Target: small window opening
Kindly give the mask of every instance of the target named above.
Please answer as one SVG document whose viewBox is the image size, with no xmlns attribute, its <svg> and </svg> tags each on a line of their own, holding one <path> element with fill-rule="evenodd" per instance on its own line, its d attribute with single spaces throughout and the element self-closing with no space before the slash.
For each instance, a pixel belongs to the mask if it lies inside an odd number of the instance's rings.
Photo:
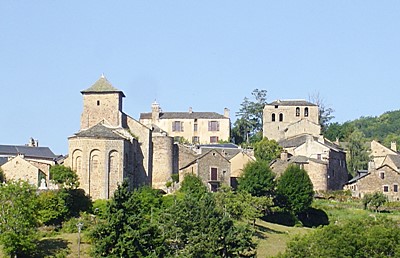
<svg viewBox="0 0 400 258">
<path fill-rule="evenodd" d="M 282 122 L 283 120 L 283 114 L 281 114 L 283 113 L 279 114 L 279 121 Z"/>
<path fill-rule="evenodd" d="M 272 117 L 272 122 L 275 122 L 276 118 L 275 119 L 275 114 L 273 112 Z"/>
<path fill-rule="evenodd" d="M 98 99 L 97 101 L 97 106 L 101 105 L 100 104 L 100 101 Z"/>
<path fill-rule="evenodd" d="M 300 108 L 298 107 L 296 107 L 296 117 L 299 117 L 300 115 Z"/>
<path fill-rule="evenodd" d="M 309 113 L 308 107 L 306 107 L 304 111 L 304 116 L 307 117 L 308 117 Z"/>
</svg>

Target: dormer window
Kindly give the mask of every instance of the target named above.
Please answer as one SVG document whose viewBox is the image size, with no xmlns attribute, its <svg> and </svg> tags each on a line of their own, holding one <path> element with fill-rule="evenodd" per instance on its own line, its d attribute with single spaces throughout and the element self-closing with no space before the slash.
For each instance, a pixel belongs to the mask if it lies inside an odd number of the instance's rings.
<svg viewBox="0 0 400 258">
<path fill-rule="evenodd" d="M 304 116 L 307 117 L 308 117 L 309 113 L 309 110 L 307 106 L 304 110 Z"/>
<path fill-rule="evenodd" d="M 300 108 L 298 107 L 296 107 L 296 117 L 299 117 L 300 115 Z"/>
</svg>

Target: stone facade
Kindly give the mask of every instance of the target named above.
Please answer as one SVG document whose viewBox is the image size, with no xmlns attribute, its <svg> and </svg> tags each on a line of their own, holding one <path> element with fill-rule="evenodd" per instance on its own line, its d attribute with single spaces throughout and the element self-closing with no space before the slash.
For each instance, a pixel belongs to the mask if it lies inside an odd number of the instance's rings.
<svg viewBox="0 0 400 258">
<path fill-rule="evenodd" d="M 278 100 L 266 105 L 265 106 L 263 112 L 263 136 L 278 141 L 302 134 L 309 134 L 315 136 L 319 136 L 321 131 L 319 124 L 319 113 L 318 106 L 304 100 Z"/>
<path fill-rule="evenodd" d="M 103 75 L 99 80 L 89 88 L 81 92 L 83 96 L 83 109 L 81 117 L 80 130 L 69 138 L 69 155 L 64 164 L 69 166 L 77 172 L 82 188 L 94 199 L 106 199 L 111 197 L 119 184 L 126 180 L 134 187 L 146 184 L 166 191 L 166 183 L 173 173 L 173 151 L 172 138 L 161 134 L 153 134 L 152 129 L 142 124 L 126 114 L 122 110 L 122 101 L 125 96 L 123 92 L 113 87 Z"/>
<path fill-rule="evenodd" d="M 230 128 L 229 109 L 224 109 L 224 115 L 221 115 L 214 112 L 195 112 L 191 109 L 187 112 L 162 112 L 159 104 L 155 102 L 152 105 L 152 113 L 141 113 L 139 122 L 151 128 L 155 127 L 159 128 L 170 136 L 178 139 L 180 138 L 194 144 L 201 144 L 216 143 L 219 141 L 225 141 L 229 140 L 230 134 Z"/>
<path fill-rule="evenodd" d="M 371 194 L 377 192 L 381 192 L 387 196 L 389 201 L 399 201 L 400 199 L 399 187 L 400 183 L 400 175 L 398 171 L 388 165 L 384 165 L 367 173 L 361 175 L 353 180 L 350 180 L 348 184 L 344 188 L 351 191 L 353 196 L 361 198 L 366 194 Z"/>
<path fill-rule="evenodd" d="M 219 187 L 223 184 L 230 186 L 231 170 L 231 163 L 216 150 L 212 150 L 197 158 L 193 161 L 180 169 L 179 174 L 180 181 L 182 181 L 187 174 L 193 174 L 200 177 L 203 182 L 207 185 L 210 191 L 217 191 Z"/>
</svg>

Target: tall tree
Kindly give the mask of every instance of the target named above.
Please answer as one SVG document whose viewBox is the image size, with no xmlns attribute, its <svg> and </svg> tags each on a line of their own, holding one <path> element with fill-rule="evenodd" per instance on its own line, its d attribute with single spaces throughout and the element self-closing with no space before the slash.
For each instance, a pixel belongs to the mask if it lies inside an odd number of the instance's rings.
<svg viewBox="0 0 400 258">
<path fill-rule="evenodd" d="M 369 157 L 367 151 L 366 140 L 363 133 L 359 130 L 355 130 L 350 134 L 347 148 L 348 160 L 348 168 L 350 171 L 348 172 L 354 175 L 356 170 L 367 169 L 368 165 Z"/>
<path fill-rule="evenodd" d="M 233 132 L 235 132 L 239 135 L 240 139 L 247 141 L 252 137 L 256 137 L 262 131 L 263 123 L 263 110 L 265 105 L 267 104 L 266 100 L 267 90 L 262 90 L 256 89 L 251 93 L 254 99 L 255 100 L 250 100 L 249 98 L 245 97 L 238 112 L 235 114 L 238 118 L 234 125 Z M 236 143 L 240 144 L 243 142 L 238 142 L 238 139 L 236 139 Z"/>
<path fill-rule="evenodd" d="M 133 192 L 129 192 L 128 185 L 125 181 L 117 190 L 111 200 L 107 205 L 107 210 L 105 216 L 107 220 L 97 226 L 91 233 L 91 238 L 94 244 L 93 253 L 95 257 L 163 257 L 167 255 L 162 234 L 156 223 L 155 215 L 162 204 L 159 193 L 155 190 L 146 187 L 138 189 Z"/>
<path fill-rule="evenodd" d="M 75 189 L 79 187 L 79 179 L 75 171 L 68 167 L 66 167 L 62 165 L 55 165 L 50 168 L 50 173 L 51 179 L 55 184 L 59 185 L 60 188 Z"/>
<path fill-rule="evenodd" d="M 241 177 L 238 178 L 238 184 L 239 182 L 238 189 L 240 191 L 244 191 L 249 193 L 253 196 L 259 196 L 257 197 L 265 196 L 269 196 L 267 197 L 273 196 L 275 188 L 275 175 L 269 167 L 267 162 L 260 160 L 255 161 L 247 163 L 244 168 Z"/>
<path fill-rule="evenodd" d="M 277 201 L 279 205 L 294 215 L 298 214 L 308 209 L 312 203 L 314 193 L 313 189 L 313 185 L 306 171 L 295 165 L 290 165 L 282 174 L 278 181 L 277 186 Z"/>
<path fill-rule="evenodd" d="M 331 121 L 334 117 L 332 114 L 334 111 L 332 108 L 326 105 L 325 101 L 319 93 L 320 92 L 315 92 L 317 93 L 310 94 L 309 97 L 309 101 L 317 105 L 319 109 L 319 124 L 320 122 L 322 134 L 324 134 Z"/>
<path fill-rule="evenodd" d="M 0 243 L 3 247 L 4 252 L 13 257 L 32 257 L 36 249 L 36 243 L 38 239 L 37 228 L 38 223 L 37 219 L 36 198 L 36 189 L 24 181 L 8 181 L 7 184 L 0 184 Z"/>
<path fill-rule="evenodd" d="M 274 139 L 270 140 L 266 137 L 264 137 L 261 141 L 254 143 L 254 154 L 257 160 L 262 160 L 268 163 L 268 164 L 273 160 L 279 157 L 283 149 L 282 148 Z"/>
</svg>

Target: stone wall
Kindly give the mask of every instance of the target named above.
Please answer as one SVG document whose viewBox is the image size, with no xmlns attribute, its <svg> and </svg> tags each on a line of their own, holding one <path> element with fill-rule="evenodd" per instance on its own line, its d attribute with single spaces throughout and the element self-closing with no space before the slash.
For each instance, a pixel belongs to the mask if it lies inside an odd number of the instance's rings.
<svg viewBox="0 0 400 258">
<path fill-rule="evenodd" d="M 173 138 L 171 137 L 160 135 L 154 135 L 152 139 L 153 139 L 153 170 L 152 187 L 158 189 L 162 189 L 167 191 L 166 182 L 170 180 L 173 172 L 173 149 L 174 147 Z"/>
</svg>

